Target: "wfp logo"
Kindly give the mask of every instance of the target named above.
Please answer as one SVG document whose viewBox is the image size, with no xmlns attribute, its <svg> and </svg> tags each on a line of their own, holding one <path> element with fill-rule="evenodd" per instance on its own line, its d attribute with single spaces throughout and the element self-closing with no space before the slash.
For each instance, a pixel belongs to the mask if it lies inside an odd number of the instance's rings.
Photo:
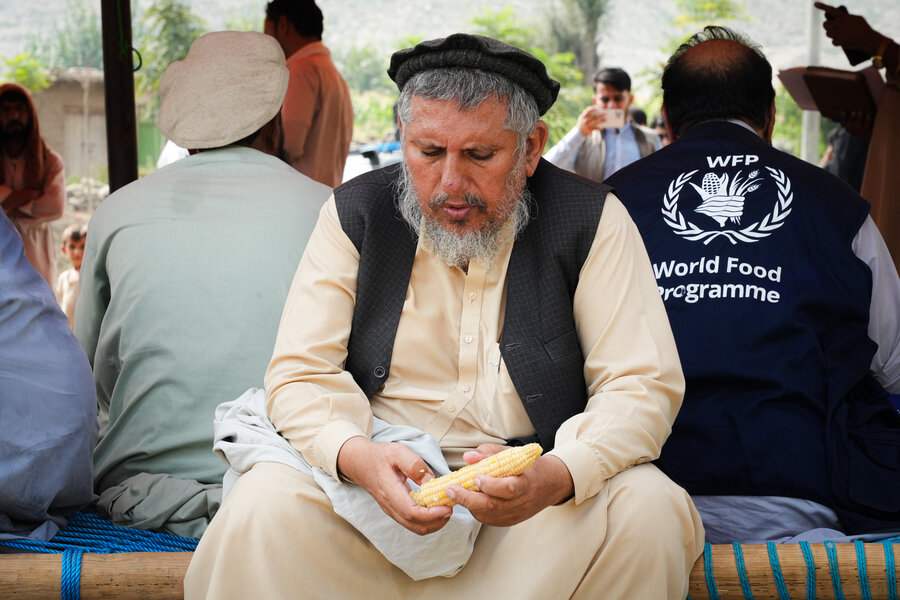
<svg viewBox="0 0 900 600">
<path fill-rule="evenodd" d="M 663 198 L 662 213 L 665 221 L 676 234 L 692 241 L 701 241 L 705 244 L 722 235 L 734 245 L 741 241 L 752 243 L 768 236 L 783 225 L 784 221 L 790 213 L 793 196 L 790 181 L 782 171 L 766 166 L 767 174 L 775 184 L 777 199 L 772 210 L 766 213 L 764 217 L 745 226 L 741 222 L 745 217 L 748 195 L 761 190 L 754 198 L 762 193 L 766 177 L 757 169 L 752 170 L 745 176 L 741 170 L 733 174 L 708 172 L 703 175 L 699 186 L 690 180 L 700 171 L 696 170 L 681 174 L 671 181 Z M 702 216 L 696 223 L 685 218 L 679 206 L 682 191 L 687 183 L 697 192 L 699 203 L 692 211 Z M 687 204 L 691 201 L 687 198 L 683 204 Z M 750 212 L 756 214 L 759 210 Z"/>
</svg>

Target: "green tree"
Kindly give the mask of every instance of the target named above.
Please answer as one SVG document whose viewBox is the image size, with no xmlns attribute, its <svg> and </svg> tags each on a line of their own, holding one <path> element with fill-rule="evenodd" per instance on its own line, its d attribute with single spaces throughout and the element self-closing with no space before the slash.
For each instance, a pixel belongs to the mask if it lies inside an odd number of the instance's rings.
<svg viewBox="0 0 900 600">
<path fill-rule="evenodd" d="M 600 20 L 605 13 L 608 5 L 608 0 L 556 0 L 544 8 L 544 19 L 548 50 L 554 52 L 571 52 L 575 54 L 577 65 L 585 78 L 590 79 L 597 67 L 597 42 Z"/>
<path fill-rule="evenodd" d="M 26 53 L 21 53 L 12 58 L 5 58 L 6 71 L 3 76 L 5 81 L 13 81 L 18 83 L 24 87 L 33 95 L 49 87 L 51 81 L 46 68 L 38 59 L 31 55 Z"/>
<path fill-rule="evenodd" d="M 142 59 L 142 68 L 136 73 L 135 82 L 138 94 L 148 96 L 149 100 L 142 109 L 140 117 L 142 121 L 154 121 L 158 108 L 158 99 L 157 94 L 159 81 L 168 65 L 175 61 L 184 59 L 193 41 L 206 31 L 205 21 L 191 12 L 189 5 L 183 0 L 159 0 L 153 2 L 145 12 L 135 20 L 137 22 L 135 40 Z"/>
<path fill-rule="evenodd" d="M 572 127 L 583 108 L 590 103 L 592 91 L 584 85 L 584 78 L 577 64 L 575 52 L 563 52 L 549 53 L 540 46 L 540 39 L 537 27 L 521 21 L 516 18 L 511 7 L 506 7 L 498 10 L 485 9 L 471 20 L 477 33 L 495 38 L 528 51 L 544 63 L 550 76 L 561 83 L 561 89 L 557 101 L 543 117 L 549 128 L 548 148 L 554 144 Z"/>
<path fill-rule="evenodd" d="M 353 47 L 343 52 L 333 54 L 334 61 L 340 72 L 350 88 L 361 92 L 376 90 L 391 94 L 396 92 L 395 86 L 387 75 L 388 57 L 380 53 L 372 47 Z"/>
<path fill-rule="evenodd" d="M 84 67 L 103 68 L 102 31 L 99 14 L 95 8 L 91 8 L 85 0 L 68 0 L 65 13 L 60 24 L 53 25 L 53 32 L 45 35 L 31 35 L 27 37 L 25 53 L 32 56 L 50 69 L 64 69 L 72 67 Z"/>
</svg>

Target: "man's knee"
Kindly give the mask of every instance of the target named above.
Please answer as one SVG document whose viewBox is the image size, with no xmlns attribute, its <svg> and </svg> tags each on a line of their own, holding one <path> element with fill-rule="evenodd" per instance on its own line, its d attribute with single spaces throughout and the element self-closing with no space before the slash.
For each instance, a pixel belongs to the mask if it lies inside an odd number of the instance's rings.
<svg viewBox="0 0 900 600">
<path fill-rule="evenodd" d="M 687 492 L 675 483 L 653 465 L 643 464 L 627 469 L 609 480 L 609 522 L 641 523 L 640 527 L 635 527 L 635 534 L 642 532 L 657 539 L 660 534 L 670 529 L 696 528 L 702 527 L 699 516 Z"/>
</svg>

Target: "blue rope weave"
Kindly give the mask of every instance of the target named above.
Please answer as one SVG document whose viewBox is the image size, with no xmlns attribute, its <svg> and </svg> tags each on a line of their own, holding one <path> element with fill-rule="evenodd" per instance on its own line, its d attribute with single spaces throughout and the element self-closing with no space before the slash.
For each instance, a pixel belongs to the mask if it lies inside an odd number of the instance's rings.
<svg viewBox="0 0 900 600">
<path fill-rule="evenodd" d="M 829 564 L 829 569 L 831 576 L 832 584 L 835 594 L 835 600 L 845 600 L 840 580 L 840 575 L 836 549 L 833 542 L 825 541 L 824 544 Z"/>
<path fill-rule="evenodd" d="M 704 547 L 703 557 L 704 559 L 704 573 L 710 598 L 710 600 L 720 600 L 717 589 L 717 584 L 716 584 L 712 558 L 712 546 L 710 543 L 706 543 Z"/>
<path fill-rule="evenodd" d="M 67 526 L 59 531 L 49 542 L 22 539 L 16 540 L 0 540 L 0 545 L 10 548 L 36 553 L 62 553 L 61 562 L 61 600 L 80 600 L 80 579 L 82 555 L 86 553 L 97 553 L 104 554 L 130 552 L 190 552 L 196 549 L 198 540 L 165 533 L 146 531 L 115 525 L 93 513 L 79 512 L 69 516 Z"/>
<path fill-rule="evenodd" d="M 900 538 L 892 538 L 894 539 L 884 541 L 883 543 L 885 558 L 888 593 L 888 600 L 898 600 L 898 594 L 896 573 L 893 549 L 893 543 L 900 542 Z"/>
<path fill-rule="evenodd" d="M 62 600 L 80 600 L 80 579 L 82 551 L 78 550 L 65 550 L 62 555 L 61 572 L 61 596 Z"/>
<path fill-rule="evenodd" d="M 868 581 L 867 568 L 865 549 L 863 542 L 857 539 L 854 543 L 857 559 L 857 563 L 858 577 L 860 585 L 860 589 L 862 600 L 872 600 Z"/>
<path fill-rule="evenodd" d="M 780 561 L 777 552 L 777 545 L 773 542 L 766 542 L 767 550 L 770 564 L 773 576 L 779 596 L 779 600 L 791 600 L 785 584 L 780 565 Z"/>
<path fill-rule="evenodd" d="M 806 591 L 807 600 L 815 600 L 816 592 L 816 570 L 815 563 L 810 544 L 807 542 L 799 542 L 802 554 L 807 567 L 807 571 L 806 582 L 807 582 Z"/>
<path fill-rule="evenodd" d="M 746 600 L 753 600 L 753 597 L 751 588 L 743 558 L 742 546 L 739 542 L 735 542 L 732 544 L 735 560 L 735 564 L 737 571 L 743 595 Z"/>
</svg>

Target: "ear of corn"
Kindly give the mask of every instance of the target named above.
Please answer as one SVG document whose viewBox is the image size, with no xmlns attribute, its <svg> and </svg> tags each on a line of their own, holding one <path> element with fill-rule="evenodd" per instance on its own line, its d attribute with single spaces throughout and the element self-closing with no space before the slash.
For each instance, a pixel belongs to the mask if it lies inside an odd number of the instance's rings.
<svg viewBox="0 0 900 600">
<path fill-rule="evenodd" d="M 444 506 L 452 506 L 456 503 L 445 495 L 445 490 L 450 485 L 459 485 L 469 490 L 478 490 L 474 479 L 479 475 L 488 475 L 492 477 L 502 477 L 519 475 L 532 465 L 542 453 L 542 448 L 537 442 L 522 446 L 509 448 L 451 473 L 431 480 L 424 484 L 419 490 L 411 492 L 412 497 L 419 505 L 427 507 Z"/>
</svg>

